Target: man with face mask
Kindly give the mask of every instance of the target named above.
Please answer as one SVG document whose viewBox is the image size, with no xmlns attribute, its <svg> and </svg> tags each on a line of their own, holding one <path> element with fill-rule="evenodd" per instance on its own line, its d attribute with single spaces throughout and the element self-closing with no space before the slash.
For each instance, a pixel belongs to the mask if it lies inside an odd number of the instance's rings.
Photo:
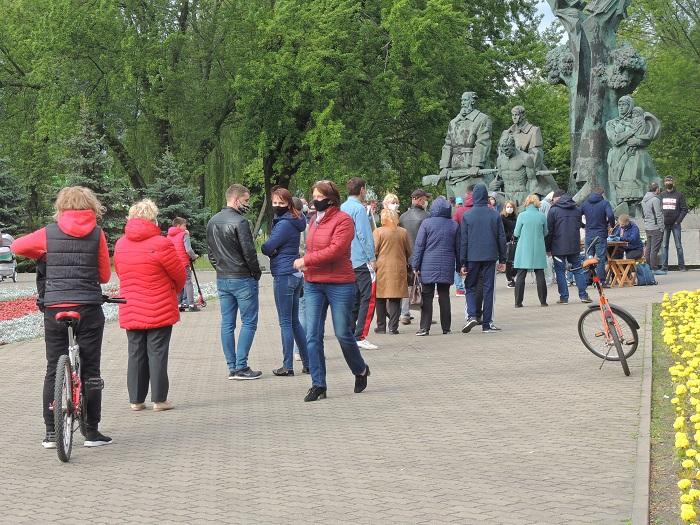
<svg viewBox="0 0 700 525">
<path fill-rule="evenodd" d="M 665 191 L 658 196 L 661 201 L 664 220 L 663 254 L 662 267 L 662 271 L 668 271 L 668 263 L 670 243 L 670 237 L 673 236 L 675 247 L 676 245 L 678 267 L 679 271 L 686 271 L 683 249 L 681 241 L 681 224 L 688 212 L 686 201 L 684 194 L 676 190 L 671 176 L 667 176 L 664 180 Z"/>
<path fill-rule="evenodd" d="M 425 209 L 430 195 L 424 189 L 415 189 L 411 195 L 411 207 L 399 217 L 399 225 L 407 230 L 412 247 L 414 244 L 421 224 L 429 215 Z M 407 325 L 411 323 L 410 306 L 408 299 L 403 299 L 401 305 L 401 319 L 402 324 Z M 409 286 L 412 285 L 413 276 L 409 273 Z"/>
<path fill-rule="evenodd" d="M 220 301 L 221 317 L 221 336 L 223 349 L 229 369 L 229 379 L 240 380 L 257 379 L 262 375 L 260 371 L 254 371 L 248 365 L 248 356 L 257 327 L 258 317 L 258 283 L 261 273 L 250 225 L 245 215 L 249 208 L 250 191 L 240 184 L 232 184 L 226 192 L 226 206 L 211 218 L 207 226 L 208 257 L 217 274 L 217 287 Z M 240 310 L 242 324 L 237 343 L 234 336 L 237 310 Z"/>
</svg>

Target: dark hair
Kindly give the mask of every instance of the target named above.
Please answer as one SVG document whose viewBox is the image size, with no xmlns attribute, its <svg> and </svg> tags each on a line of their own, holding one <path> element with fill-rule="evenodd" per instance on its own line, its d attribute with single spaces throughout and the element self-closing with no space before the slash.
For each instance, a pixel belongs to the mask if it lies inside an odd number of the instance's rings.
<svg viewBox="0 0 700 525">
<path fill-rule="evenodd" d="M 658 183 L 654 182 L 653 182 L 649 184 L 649 188 L 648 191 L 653 192 L 655 192 L 659 190 L 659 186 Z"/>
<path fill-rule="evenodd" d="M 303 203 L 301 199 L 297 197 L 293 197 L 293 200 L 292 198 L 294 208 L 298 211 L 302 211 L 303 209 Z"/>
<path fill-rule="evenodd" d="M 592 193 L 602 194 L 604 193 L 604 189 L 602 187 L 598 186 L 592 189 Z"/>
<path fill-rule="evenodd" d="M 331 205 L 336 206 L 340 206 L 340 196 L 339 191 L 335 183 L 331 181 L 326 180 L 318 181 L 311 187 L 311 194 L 315 190 L 317 190 L 329 199 Z"/>
<path fill-rule="evenodd" d="M 186 225 L 187 223 L 186 219 L 185 219 L 181 217 L 175 217 L 172 221 L 172 226 L 177 226 L 175 227 L 182 225 Z"/>
<path fill-rule="evenodd" d="M 366 181 L 359 177 L 352 177 L 347 183 L 348 195 L 353 196 L 359 196 L 361 192 L 362 188 L 366 187 Z"/>
<path fill-rule="evenodd" d="M 294 208 L 293 197 L 289 190 L 280 186 L 274 186 L 271 190 L 271 198 L 276 197 L 287 202 L 288 211 L 292 214 L 294 218 L 299 218 L 299 213 L 295 207 Z"/>
<path fill-rule="evenodd" d="M 242 197 L 246 194 L 250 195 L 250 191 L 244 186 L 239 184 L 232 184 L 227 190 L 225 195 L 227 202 L 233 197 L 238 198 Z"/>
</svg>

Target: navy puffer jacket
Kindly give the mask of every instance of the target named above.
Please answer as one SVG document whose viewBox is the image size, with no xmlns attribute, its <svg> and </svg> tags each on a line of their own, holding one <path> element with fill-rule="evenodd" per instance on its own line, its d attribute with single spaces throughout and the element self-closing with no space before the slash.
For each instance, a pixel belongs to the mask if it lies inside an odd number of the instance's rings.
<svg viewBox="0 0 700 525">
<path fill-rule="evenodd" d="M 451 219 L 451 206 L 444 197 L 439 197 L 431 204 L 430 216 L 421 223 L 416 239 L 411 264 L 413 269 L 421 271 L 421 282 L 426 283 L 453 283 L 459 252 L 459 225 Z"/>
<path fill-rule="evenodd" d="M 293 263 L 295 259 L 299 258 L 300 235 L 306 228 L 306 220 L 303 215 L 295 219 L 289 211 L 283 215 L 273 219 L 273 227 L 269 238 L 262 246 L 262 253 L 266 255 L 270 258 L 270 270 L 273 276 L 293 274 L 297 271 L 293 267 Z"/>
<path fill-rule="evenodd" d="M 561 256 L 578 254 L 581 248 L 580 243 L 580 230 L 583 226 L 582 221 L 582 213 L 571 196 L 565 193 L 559 199 L 550 209 L 547 215 L 548 235 L 546 241 L 547 251 L 552 253 L 553 256 Z"/>
</svg>

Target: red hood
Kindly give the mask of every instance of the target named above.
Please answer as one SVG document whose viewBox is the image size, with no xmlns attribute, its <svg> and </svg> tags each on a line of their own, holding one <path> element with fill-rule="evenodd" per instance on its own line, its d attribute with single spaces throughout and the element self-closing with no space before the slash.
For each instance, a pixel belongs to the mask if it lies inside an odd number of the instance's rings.
<svg viewBox="0 0 700 525">
<path fill-rule="evenodd" d="M 96 216 L 93 210 L 66 210 L 59 215 L 57 223 L 61 231 L 73 237 L 84 237 L 93 231 L 96 225 Z"/>
<path fill-rule="evenodd" d="M 134 241 L 142 241 L 152 237 L 161 235 L 161 230 L 157 225 L 147 220 L 138 218 L 128 220 L 128 221 L 125 227 L 125 234 L 128 239 Z"/>
<path fill-rule="evenodd" d="M 474 203 L 473 202 L 473 195 L 471 192 L 466 195 L 466 198 L 464 202 L 464 207 L 468 210 L 472 208 Z"/>
<path fill-rule="evenodd" d="M 178 227 L 172 226 L 168 229 L 167 236 L 170 237 L 174 237 L 178 235 L 178 234 L 182 234 L 186 232 Z"/>
</svg>

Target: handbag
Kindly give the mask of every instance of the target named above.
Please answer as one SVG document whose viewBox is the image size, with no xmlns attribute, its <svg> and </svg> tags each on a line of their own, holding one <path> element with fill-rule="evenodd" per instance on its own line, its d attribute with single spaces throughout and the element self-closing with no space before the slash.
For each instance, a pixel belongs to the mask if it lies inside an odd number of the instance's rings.
<svg viewBox="0 0 700 525">
<path fill-rule="evenodd" d="M 417 274 L 414 273 L 413 282 L 409 289 L 409 308 L 415 309 L 419 309 L 422 305 L 422 284 L 419 279 Z"/>
<path fill-rule="evenodd" d="M 515 262 L 514 261 L 515 254 L 517 245 L 517 241 L 515 240 L 511 240 L 506 243 L 506 262 L 511 263 Z"/>
</svg>

